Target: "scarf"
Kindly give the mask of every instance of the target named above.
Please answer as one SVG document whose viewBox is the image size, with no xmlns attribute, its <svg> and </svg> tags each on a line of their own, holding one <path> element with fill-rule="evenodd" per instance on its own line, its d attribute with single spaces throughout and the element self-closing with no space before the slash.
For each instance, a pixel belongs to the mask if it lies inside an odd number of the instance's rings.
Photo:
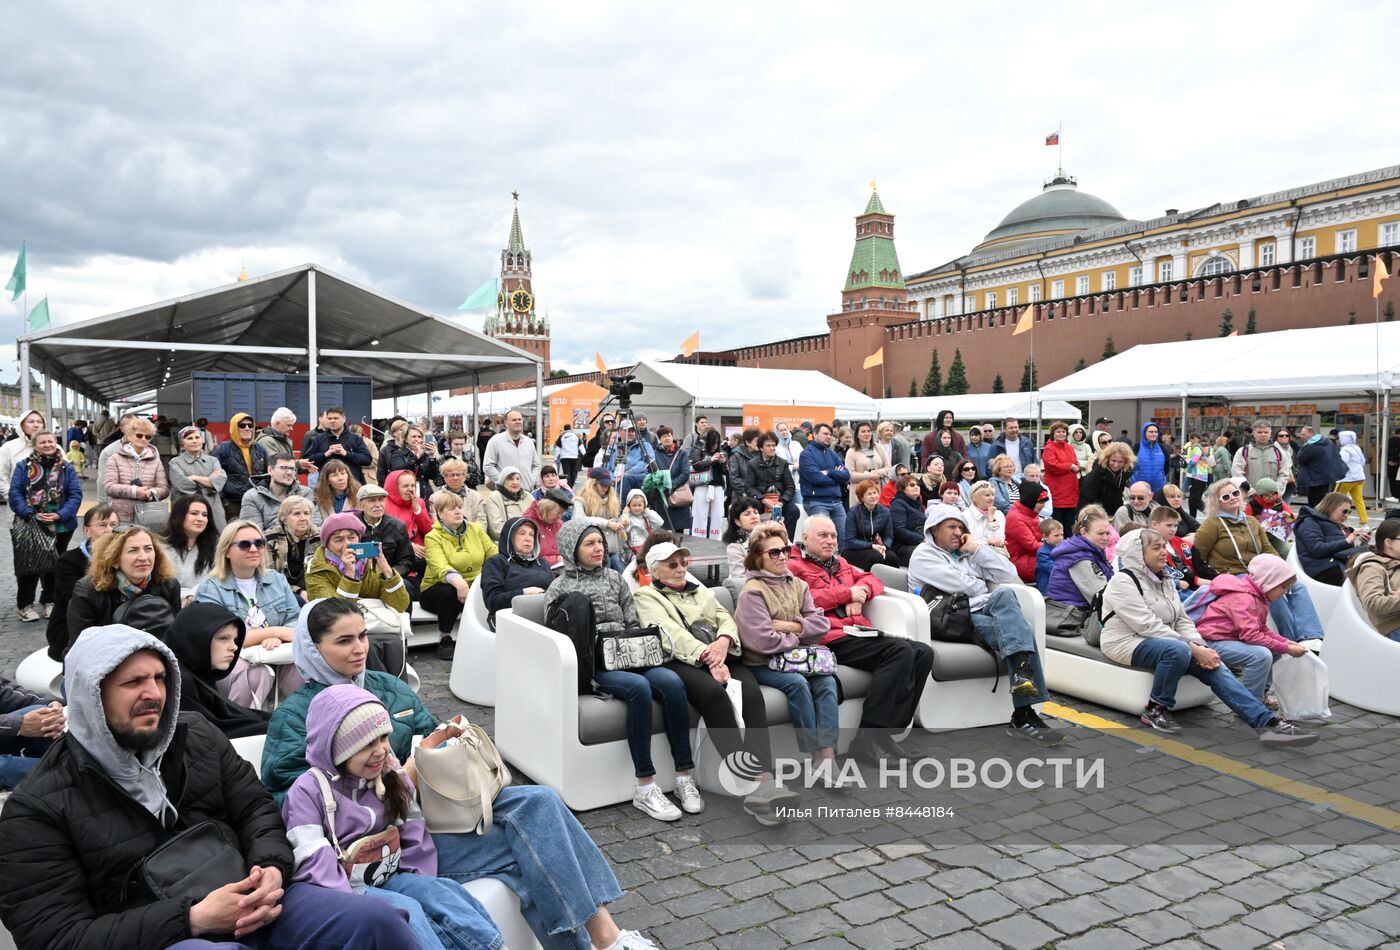
<svg viewBox="0 0 1400 950">
<path fill-rule="evenodd" d="M 513 502 L 521 502 L 526 493 L 523 488 L 515 492 L 510 492 L 502 485 L 498 485 L 496 490 L 506 499 Z"/>
<path fill-rule="evenodd" d="M 61 456 L 37 457 L 32 455 L 26 460 L 28 487 L 26 499 L 29 506 L 35 513 L 57 511 L 62 501 L 62 477 L 64 461 Z M 58 530 L 64 530 L 60 525 Z"/>
<path fill-rule="evenodd" d="M 335 567 L 338 573 L 343 574 L 344 562 L 339 558 L 332 554 L 327 550 L 323 549 L 326 561 Z M 354 580 L 363 580 L 365 568 L 368 562 L 357 559 L 354 566 Z"/>
<path fill-rule="evenodd" d="M 152 578 L 148 577 L 135 581 L 130 580 L 119 568 L 115 572 L 116 586 L 126 600 L 142 595 Z"/>
<path fill-rule="evenodd" d="M 840 557 L 838 552 L 828 559 L 819 559 L 811 554 L 805 554 L 806 560 L 818 566 L 833 577 L 838 573 Z"/>
<path fill-rule="evenodd" d="M 1240 511 L 1233 515 L 1223 511 L 1219 512 L 1219 516 L 1223 519 L 1227 519 L 1242 523 L 1247 518 L 1247 513 L 1243 506 Z"/>
</svg>

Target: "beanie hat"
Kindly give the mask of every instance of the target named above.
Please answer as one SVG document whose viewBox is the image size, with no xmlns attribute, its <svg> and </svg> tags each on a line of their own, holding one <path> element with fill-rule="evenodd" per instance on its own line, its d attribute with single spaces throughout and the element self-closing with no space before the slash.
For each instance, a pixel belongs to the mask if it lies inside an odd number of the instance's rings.
<svg viewBox="0 0 1400 950">
<path fill-rule="evenodd" d="M 1047 496 L 1047 492 L 1040 483 L 1028 480 L 1023 480 L 1020 486 L 1019 502 L 1026 507 L 1033 511 L 1037 511 Z"/>
<path fill-rule="evenodd" d="M 1278 486 L 1276 480 L 1266 477 L 1262 477 L 1253 484 L 1253 490 L 1256 495 L 1270 494 L 1278 492 Z"/>
<path fill-rule="evenodd" d="M 384 706 L 377 702 L 366 702 L 352 708 L 343 718 L 334 735 L 331 751 L 334 764 L 339 765 L 352 757 L 380 736 L 391 735 L 391 726 L 388 713 Z"/>
<path fill-rule="evenodd" d="M 342 530 L 350 530 L 359 536 L 363 536 L 365 529 L 364 524 L 356 514 L 347 511 L 332 515 L 324 520 L 320 529 L 320 541 L 323 547 L 327 545 L 330 537 L 336 532 Z"/>
<path fill-rule="evenodd" d="M 1261 590 L 1266 592 L 1295 578 L 1296 572 L 1293 567 L 1277 555 L 1269 554 L 1260 554 L 1249 561 L 1248 572 L 1251 578 Z"/>
</svg>

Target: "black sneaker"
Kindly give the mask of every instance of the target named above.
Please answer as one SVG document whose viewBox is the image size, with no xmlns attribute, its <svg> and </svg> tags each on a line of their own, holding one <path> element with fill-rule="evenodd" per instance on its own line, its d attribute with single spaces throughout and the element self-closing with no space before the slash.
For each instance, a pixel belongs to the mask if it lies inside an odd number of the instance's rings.
<svg viewBox="0 0 1400 950">
<path fill-rule="evenodd" d="M 1182 729 L 1172 716 L 1169 710 L 1162 706 L 1150 703 L 1139 717 L 1141 722 L 1157 731 L 1170 734 L 1178 734 Z"/>
<path fill-rule="evenodd" d="M 1013 696 L 1039 696 L 1039 691 L 1034 682 L 1029 664 L 1022 660 L 1010 674 L 1010 690 Z"/>
<path fill-rule="evenodd" d="M 1259 732 L 1259 741 L 1266 746 L 1281 746 L 1302 747 L 1315 743 L 1319 737 L 1316 733 L 1307 733 L 1300 730 L 1294 722 L 1287 720 L 1280 720 L 1273 728 L 1266 727 Z"/>
<path fill-rule="evenodd" d="M 449 636 L 445 636 L 440 639 L 436 649 L 436 655 L 438 659 L 449 661 L 453 660 L 455 653 L 455 642 L 453 638 Z"/>
<path fill-rule="evenodd" d="M 1065 742 L 1065 735 L 1049 727 L 1033 713 L 1020 722 L 1012 721 L 1006 728 L 1007 734 L 1019 738 L 1025 739 L 1046 747 L 1052 747 L 1060 745 Z"/>
</svg>

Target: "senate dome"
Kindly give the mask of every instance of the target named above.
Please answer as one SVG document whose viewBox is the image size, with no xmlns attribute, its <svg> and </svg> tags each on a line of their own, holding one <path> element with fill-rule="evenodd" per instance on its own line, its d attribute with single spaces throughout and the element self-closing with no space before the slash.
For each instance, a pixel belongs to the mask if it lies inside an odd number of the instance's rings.
<svg viewBox="0 0 1400 950">
<path fill-rule="evenodd" d="M 1003 250 L 1031 240 L 1072 234 L 1125 221 L 1124 216 L 1105 200 L 1078 190 L 1076 180 L 1071 176 L 1061 174 L 1045 184 L 1042 193 L 1020 204 L 1005 216 L 973 251 Z"/>
</svg>

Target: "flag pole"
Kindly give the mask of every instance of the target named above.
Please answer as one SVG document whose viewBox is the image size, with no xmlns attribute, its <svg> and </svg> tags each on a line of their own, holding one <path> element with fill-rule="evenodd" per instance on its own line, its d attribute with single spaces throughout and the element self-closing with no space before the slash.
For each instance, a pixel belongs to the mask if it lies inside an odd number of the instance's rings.
<svg viewBox="0 0 1400 950">
<path fill-rule="evenodd" d="M 1062 121 L 1057 124 L 1056 142 L 1057 150 L 1058 177 L 1063 177 L 1062 137 Z"/>
</svg>

